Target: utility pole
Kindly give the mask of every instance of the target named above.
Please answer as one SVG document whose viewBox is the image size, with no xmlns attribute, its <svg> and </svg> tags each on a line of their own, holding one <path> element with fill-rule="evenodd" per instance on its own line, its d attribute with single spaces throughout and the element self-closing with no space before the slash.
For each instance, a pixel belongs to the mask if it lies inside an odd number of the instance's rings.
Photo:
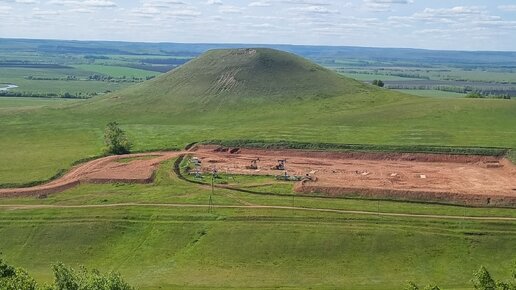
<svg viewBox="0 0 516 290">
<path fill-rule="evenodd" d="M 211 186 L 211 190 L 209 198 L 209 212 L 212 213 L 213 211 L 213 202 L 212 197 L 214 194 L 214 183 L 215 173 L 215 169 L 213 169 L 212 174 Z"/>
</svg>

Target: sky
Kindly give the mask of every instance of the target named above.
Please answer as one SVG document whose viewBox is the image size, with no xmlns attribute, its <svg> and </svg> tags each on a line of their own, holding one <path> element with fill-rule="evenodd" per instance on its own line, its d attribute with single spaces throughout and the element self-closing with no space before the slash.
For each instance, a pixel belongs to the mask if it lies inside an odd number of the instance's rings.
<svg viewBox="0 0 516 290">
<path fill-rule="evenodd" d="M 81 0 L 0 0 L 0 38 L 28 38 L 94 40 L 117 40 L 147 42 L 220 43 L 283 44 L 421 48 L 455 50 L 505 50 L 516 51 L 516 0 L 474 0 L 466 1 L 442 0 L 249 0 Z"/>
</svg>

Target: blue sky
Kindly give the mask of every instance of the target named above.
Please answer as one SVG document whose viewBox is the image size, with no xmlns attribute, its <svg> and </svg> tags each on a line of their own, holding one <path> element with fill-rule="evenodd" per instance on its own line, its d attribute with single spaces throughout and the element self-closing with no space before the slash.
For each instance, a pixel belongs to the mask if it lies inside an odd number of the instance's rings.
<svg viewBox="0 0 516 290">
<path fill-rule="evenodd" d="M 373 46 L 378 47 L 406 47 L 436 49 L 469 50 L 516 50 L 516 1 L 500 0 L 481 1 L 409 0 L 344 0 L 340 1 L 316 0 L 131 0 L 0 0 L 0 37 L 94 40 L 118 40 L 156 42 L 254 43 Z"/>
</svg>

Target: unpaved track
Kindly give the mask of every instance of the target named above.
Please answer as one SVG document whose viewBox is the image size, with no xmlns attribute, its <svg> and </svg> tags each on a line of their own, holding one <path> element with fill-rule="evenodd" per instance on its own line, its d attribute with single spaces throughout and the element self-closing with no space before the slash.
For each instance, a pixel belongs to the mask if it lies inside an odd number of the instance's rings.
<svg viewBox="0 0 516 290">
<path fill-rule="evenodd" d="M 239 206 L 233 205 L 212 205 L 212 206 L 204 204 L 164 204 L 142 203 L 119 203 L 117 204 L 87 205 L 0 205 L 0 209 L 13 210 L 53 209 L 77 209 L 100 208 L 131 207 L 185 208 L 207 208 L 230 209 L 263 209 L 286 210 L 290 210 L 314 212 L 319 212 L 360 215 L 393 217 L 410 218 L 437 219 L 468 220 L 483 221 L 516 221 L 516 218 L 512 217 L 473 216 L 434 215 L 379 212 L 362 211 L 319 208 L 313 208 L 289 206 L 246 205 Z"/>
</svg>

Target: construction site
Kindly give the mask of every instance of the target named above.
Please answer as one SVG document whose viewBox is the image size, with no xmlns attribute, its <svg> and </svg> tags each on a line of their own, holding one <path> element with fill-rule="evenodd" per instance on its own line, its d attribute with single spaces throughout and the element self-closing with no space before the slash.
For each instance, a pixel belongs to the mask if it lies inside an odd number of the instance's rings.
<svg viewBox="0 0 516 290">
<path fill-rule="evenodd" d="M 262 176 L 270 177 L 270 182 L 292 182 L 292 191 L 285 194 L 325 197 L 348 197 L 459 204 L 473 206 L 516 207 L 516 167 L 508 160 L 502 157 L 466 155 L 403 153 L 345 152 L 289 150 L 271 150 L 240 148 L 227 148 L 215 145 L 200 145 L 184 151 L 172 152 L 158 152 L 107 157 L 95 160 L 76 166 L 62 177 L 46 184 L 25 188 L 0 189 L 0 197 L 27 196 L 43 196 L 68 189 L 83 183 L 152 183 L 155 171 L 162 162 L 176 158 L 188 158 L 189 165 L 185 172 L 194 179 L 218 174 L 231 175 Z M 239 186 L 229 183 L 224 187 L 230 189 Z"/>
<path fill-rule="evenodd" d="M 290 150 L 269 150 L 238 148 L 226 148 L 218 146 L 204 146 L 195 148 L 190 154 L 196 158 L 199 170 L 205 174 L 215 171 L 230 174 L 271 176 L 278 180 L 295 182 L 293 188 L 295 193 L 301 195 L 313 195 L 331 197 L 356 197 L 449 203 L 455 203 L 476 206 L 516 206 L 516 167 L 509 161 L 502 157 L 462 155 L 408 153 L 385 153 L 333 152 Z"/>
</svg>

